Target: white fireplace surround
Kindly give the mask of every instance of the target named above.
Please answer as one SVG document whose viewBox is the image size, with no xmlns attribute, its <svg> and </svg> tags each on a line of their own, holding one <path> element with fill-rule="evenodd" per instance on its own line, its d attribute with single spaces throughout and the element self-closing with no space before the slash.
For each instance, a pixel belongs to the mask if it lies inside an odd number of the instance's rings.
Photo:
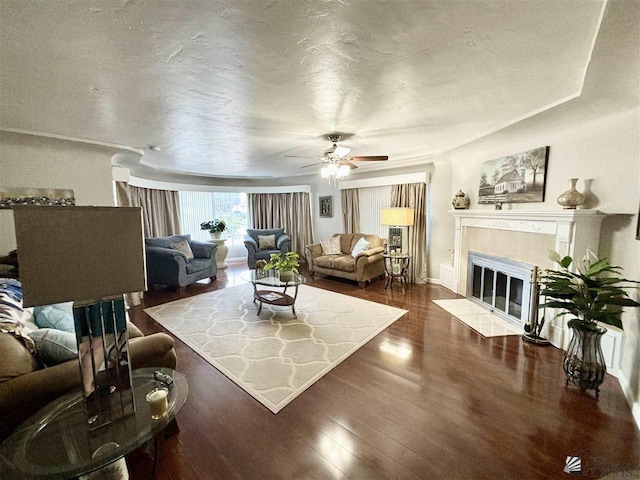
<svg viewBox="0 0 640 480">
<path fill-rule="evenodd" d="M 509 210 L 469 209 L 471 210 L 449 210 L 455 218 L 455 234 L 453 280 L 452 285 L 453 291 L 459 294 L 463 291 L 461 283 L 463 263 L 462 254 L 465 229 L 469 227 L 550 235 L 555 236 L 555 250 L 562 256 L 568 255 L 581 259 L 588 247 L 597 254 L 599 246 L 601 224 L 606 215 L 598 210 L 529 210 L 521 209 Z M 603 339 L 603 348 L 610 374 L 617 375 L 622 336 L 621 331 L 612 327 Z M 566 348 L 569 337 L 564 321 L 557 320 L 550 322 L 547 334 L 553 345 L 560 348 Z M 553 318 L 552 314 L 546 318 Z"/>
</svg>

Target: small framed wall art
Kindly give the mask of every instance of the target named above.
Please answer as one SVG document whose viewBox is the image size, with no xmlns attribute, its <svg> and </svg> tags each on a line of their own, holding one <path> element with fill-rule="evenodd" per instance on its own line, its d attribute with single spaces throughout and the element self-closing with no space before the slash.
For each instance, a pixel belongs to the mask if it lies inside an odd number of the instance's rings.
<svg viewBox="0 0 640 480">
<path fill-rule="evenodd" d="M 332 217 L 332 196 L 320 196 L 319 199 L 319 217 Z"/>
</svg>

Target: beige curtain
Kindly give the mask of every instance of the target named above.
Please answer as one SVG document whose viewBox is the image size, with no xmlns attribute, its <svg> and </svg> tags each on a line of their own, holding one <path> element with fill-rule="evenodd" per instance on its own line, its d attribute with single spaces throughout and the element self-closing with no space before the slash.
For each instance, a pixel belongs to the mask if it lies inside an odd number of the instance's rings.
<svg viewBox="0 0 640 480">
<path fill-rule="evenodd" d="M 143 222 L 144 236 L 148 238 L 168 236 L 180 234 L 181 230 L 180 221 L 179 195 L 177 191 L 159 190 L 132 186 L 125 184 L 128 188 L 128 193 L 121 187 L 117 185 L 116 190 L 119 203 L 121 198 L 125 201 L 128 197 L 131 206 L 140 206 L 143 210 Z"/>
<path fill-rule="evenodd" d="M 131 187 L 125 182 L 115 182 L 116 192 L 116 198 L 117 206 L 126 207 L 134 206 L 131 197 Z M 142 292 L 132 292 L 124 295 L 125 302 L 128 307 L 133 307 L 141 304 L 144 293 Z"/>
<path fill-rule="evenodd" d="M 341 192 L 341 198 L 344 232 L 347 233 L 360 233 L 360 219 L 359 196 L 358 189 L 343 189 Z"/>
<path fill-rule="evenodd" d="M 309 194 L 304 192 L 295 192 L 293 193 L 263 194 L 248 194 L 250 210 L 250 219 L 252 228 L 263 229 L 284 227 L 291 240 L 291 250 L 299 254 L 303 260 L 305 246 L 312 243 L 312 232 Z"/>
<path fill-rule="evenodd" d="M 412 256 L 410 264 L 409 275 L 410 282 L 414 283 L 423 284 L 427 282 L 426 247 L 426 185 L 423 183 L 414 183 L 410 184 L 393 185 L 391 192 L 391 207 L 406 207 L 414 209 L 414 223 L 413 227 L 409 227 L 409 252 Z"/>
</svg>

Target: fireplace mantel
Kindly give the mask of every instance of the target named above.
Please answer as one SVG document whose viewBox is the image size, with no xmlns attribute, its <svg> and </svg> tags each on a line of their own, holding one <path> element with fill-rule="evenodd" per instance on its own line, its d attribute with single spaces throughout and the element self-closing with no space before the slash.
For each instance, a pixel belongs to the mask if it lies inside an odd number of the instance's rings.
<svg viewBox="0 0 640 480">
<path fill-rule="evenodd" d="M 556 251 L 562 256 L 568 255 L 581 258 L 588 247 L 597 255 L 599 246 L 601 224 L 606 214 L 597 210 L 527 210 L 521 209 L 505 210 L 483 209 L 471 209 L 469 210 L 449 210 L 450 214 L 455 217 L 455 233 L 453 282 L 452 286 L 454 291 L 460 294 L 462 290 L 461 279 L 462 268 L 466 261 L 462 256 L 466 228 L 475 228 L 521 232 L 533 234 L 552 235 L 555 239 L 554 245 Z M 552 343 L 562 347 L 566 340 L 559 323 L 550 333 Z"/>
<path fill-rule="evenodd" d="M 606 215 L 598 210 L 505 210 L 474 209 L 472 210 L 449 210 L 450 214 L 455 217 L 454 274 L 454 289 L 456 293 L 460 293 L 460 276 L 462 244 L 464 229 L 469 227 L 522 232 L 551 235 L 555 236 L 555 250 L 562 256 L 569 255 L 582 257 L 588 247 L 597 254 L 599 248 L 600 230 L 601 224 Z"/>
</svg>

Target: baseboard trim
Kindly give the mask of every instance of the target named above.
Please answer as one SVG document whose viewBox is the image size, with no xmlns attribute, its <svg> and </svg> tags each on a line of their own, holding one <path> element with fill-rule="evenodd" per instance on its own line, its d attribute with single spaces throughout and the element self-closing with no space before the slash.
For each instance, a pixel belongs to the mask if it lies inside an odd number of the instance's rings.
<svg viewBox="0 0 640 480">
<path fill-rule="evenodd" d="M 634 396 L 626 376 L 620 369 L 618 375 L 618 380 L 621 387 L 629 405 L 631 409 L 631 412 L 636 424 L 636 426 L 640 431 L 640 401 L 634 399 Z"/>
<path fill-rule="evenodd" d="M 549 336 L 549 340 L 554 347 L 564 350 L 564 344 L 563 346 L 564 337 L 564 333 L 563 328 L 555 325 L 550 325 L 548 330 Z"/>
<path fill-rule="evenodd" d="M 442 285 L 442 283 L 440 279 L 434 278 L 427 278 L 427 283 L 439 285 Z"/>
</svg>

